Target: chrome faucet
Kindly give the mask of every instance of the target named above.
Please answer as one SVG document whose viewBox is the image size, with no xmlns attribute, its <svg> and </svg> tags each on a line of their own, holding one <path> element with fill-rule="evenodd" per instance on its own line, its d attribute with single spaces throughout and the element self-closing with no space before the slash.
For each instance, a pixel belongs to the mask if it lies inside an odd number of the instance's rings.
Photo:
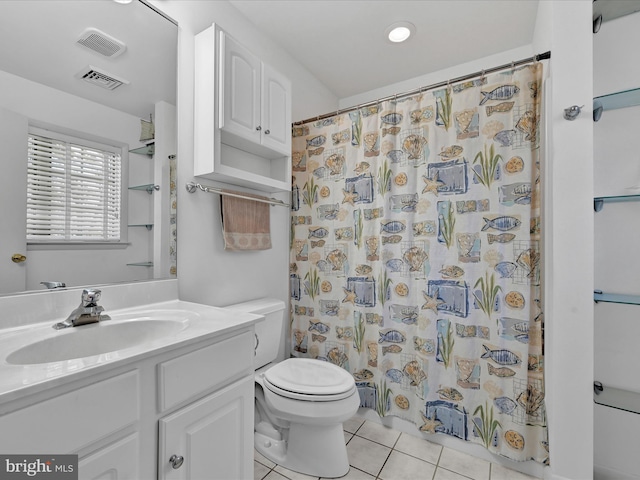
<svg viewBox="0 0 640 480">
<path fill-rule="evenodd" d="M 48 289 L 66 288 L 66 284 L 63 282 L 52 281 L 48 282 L 44 281 L 46 282 L 40 282 L 40 284 L 45 286 Z"/>
<path fill-rule="evenodd" d="M 53 329 L 60 329 L 94 323 L 101 321 L 110 319 L 109 315 L 103 315 L 104 307 L 96 305 L 101 295 L 101 290 L 97 289 L 84 289 L 82 293 L 81 302 L 79 306 L 73 310 L 66 320 L 53 325 Z"/>
</svg>

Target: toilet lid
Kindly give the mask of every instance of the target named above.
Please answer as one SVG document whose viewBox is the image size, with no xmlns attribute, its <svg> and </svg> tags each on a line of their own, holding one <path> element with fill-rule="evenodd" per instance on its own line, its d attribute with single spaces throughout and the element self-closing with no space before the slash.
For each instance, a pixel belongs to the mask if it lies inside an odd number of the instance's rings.
<svg viewBox="0 0 640 480">
<path fill-rule="evenodd" d="M 295 394 L 301 394 L 305 396 L 334 396 L 343 397 L 345 393 L 350 393 L 355 387 L 355 382 L 351 374 L 336 365 L 324 361 L 302 358 L 286 359 L 268 369 L 264 374 L 264 380 L 280 391 L 275 393 L 289 392 Z"/>
</svg>

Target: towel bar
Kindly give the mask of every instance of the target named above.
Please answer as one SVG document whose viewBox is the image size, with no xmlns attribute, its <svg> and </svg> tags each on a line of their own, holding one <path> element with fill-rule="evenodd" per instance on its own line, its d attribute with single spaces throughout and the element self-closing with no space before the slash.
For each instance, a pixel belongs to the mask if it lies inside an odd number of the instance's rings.
<svg viewBox="0 0 640 480">
<path fill-rule="evenodd" d="M 190 182 L 185 185 L 186 190 L 190 193 L 194 193 L 198 189 L 208 193 L 212 193 L 222 195 L 224 195 L 252 200 L 263 203 L 267 203 L 273 206 L 277 206 L 290 207 L 290 204 L 273 198 L 257 198 L 246 195 L 243 195 L 236 192 L 230 192 L 214 187 L 199 184 L 199 183 Z"/>
</svg>

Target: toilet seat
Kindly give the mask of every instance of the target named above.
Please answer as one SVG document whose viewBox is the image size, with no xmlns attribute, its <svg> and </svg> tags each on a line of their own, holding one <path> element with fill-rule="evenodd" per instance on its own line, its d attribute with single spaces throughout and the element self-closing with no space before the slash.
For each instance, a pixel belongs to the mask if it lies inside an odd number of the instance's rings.
<svg viewBox="0 0 640 480">
<path fill-rule="evenodd" d="M 349 397 L 355 390 L 355 382 L 352 376 L 345 370 L 331 363 L 313 359 L 299 358 L 285 360 L 275 365 L 262 374 L 264 386 L 274 393 L 288 398 L 306 401 L 336 401 Z"/>
</svg>

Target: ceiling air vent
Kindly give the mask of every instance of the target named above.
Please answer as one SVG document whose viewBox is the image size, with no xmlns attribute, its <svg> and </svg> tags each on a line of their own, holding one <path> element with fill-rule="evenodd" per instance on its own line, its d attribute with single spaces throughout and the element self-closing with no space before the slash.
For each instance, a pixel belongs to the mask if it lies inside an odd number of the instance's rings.
<svg viewBox="0 0 640 480">
<path fill-rule="evenodd" d="M 109 58 L 114 58 L 122 54 L 126 49 L 126 45 L 122 42 L 107 34 L 95 28 L 87 28 L 81 35 L 77 42 L 79 44 Z"/>
<path fill-rule="evenodd" d="M 113 90 L 124 84 L 129 84 L 130 82 L 89 65 L 79 72 L 76 76 L 85 81 L 92 84 L 109 90 Z"/>
</svg>

